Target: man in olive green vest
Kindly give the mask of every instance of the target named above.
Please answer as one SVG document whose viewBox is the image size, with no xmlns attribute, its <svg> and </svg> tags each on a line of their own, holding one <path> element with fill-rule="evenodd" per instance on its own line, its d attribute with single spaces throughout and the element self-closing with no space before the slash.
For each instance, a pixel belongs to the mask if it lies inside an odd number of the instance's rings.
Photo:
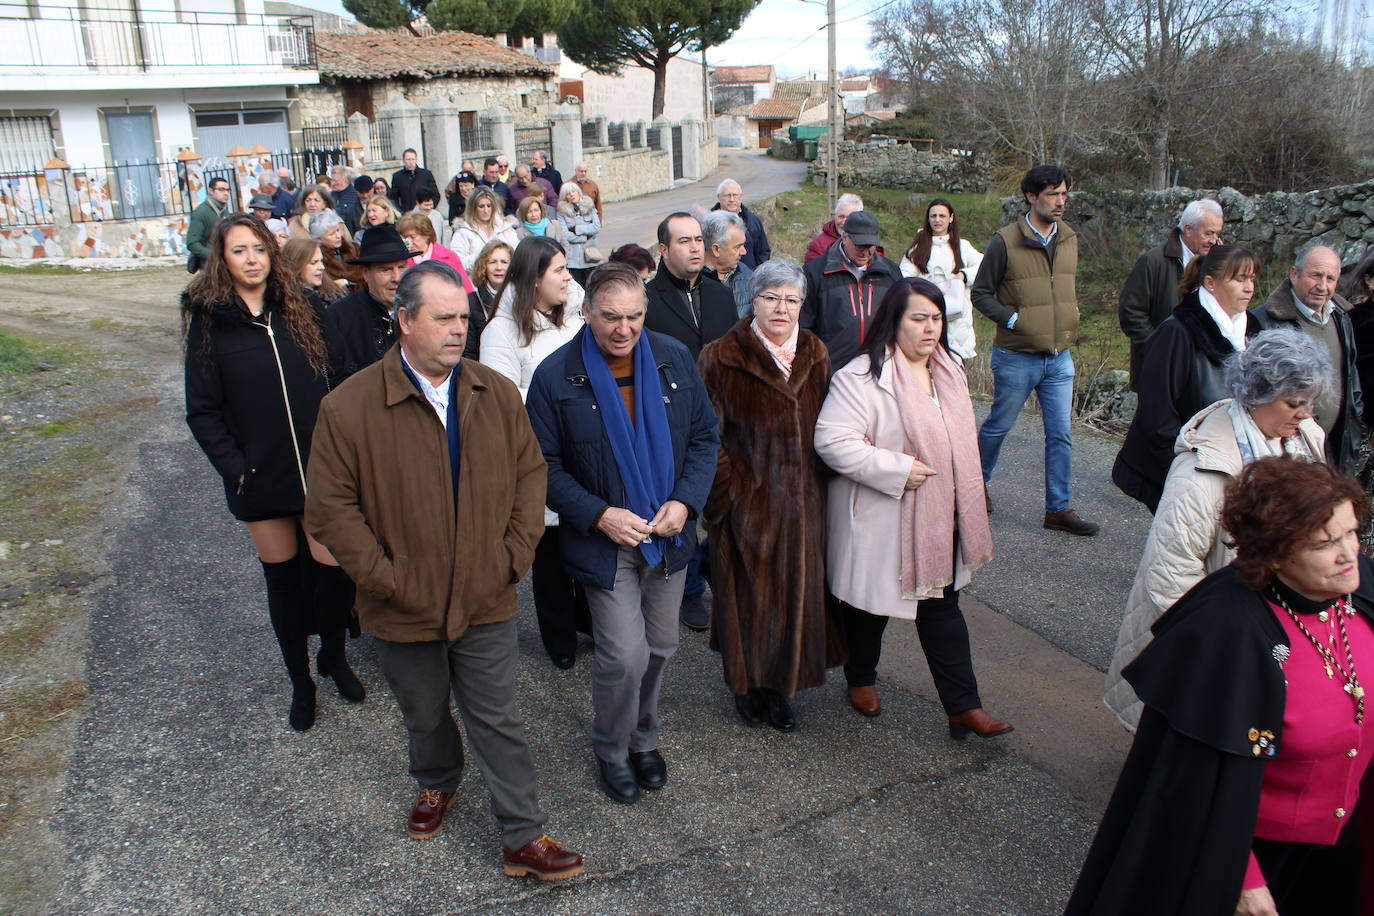
<svg viewBox="0 0 1374 916">
<path fill-rule="evenodd" d="M 990 480 L 1004 440 L 1033 390 L 1041 406 L 1045 439 L 1045 511 L 1043 527 L 1082 536 L 1095 536 L 1100 526 L 1083 520 L 1069 505 L 1074 367 L 1070 349 L 1076 338 L 1079 318 L 1075 289 L 1078 248 L 1076 232 L 1061 220 L 1068 199 L 1069 177 L 1058 165 L 1039 165 L 1026 173 L 1020 187 L 1030 211 L 995 234 L 987 247 L 971 292 L 974 306 L 997 325 L 990 362 L 994 380 L 994 403 L 978 434 L 984 484 Z"/>
</svg>

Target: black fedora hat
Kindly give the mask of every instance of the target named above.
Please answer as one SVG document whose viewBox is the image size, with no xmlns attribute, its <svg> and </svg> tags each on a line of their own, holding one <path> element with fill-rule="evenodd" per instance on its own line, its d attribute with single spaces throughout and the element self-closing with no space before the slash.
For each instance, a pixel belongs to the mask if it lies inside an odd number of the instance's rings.
<svg viewBox="0 0 1374 916">
<path fill-rule="evenodd" d="M 365 229 L 360 247 L 360 253 L 356 258 L 348 259 L 347 264 L 364 264 L 389 263 L 408 260 L 413 254 L 406 246 L 394 226 L 386 223 Z"/>
</svg>

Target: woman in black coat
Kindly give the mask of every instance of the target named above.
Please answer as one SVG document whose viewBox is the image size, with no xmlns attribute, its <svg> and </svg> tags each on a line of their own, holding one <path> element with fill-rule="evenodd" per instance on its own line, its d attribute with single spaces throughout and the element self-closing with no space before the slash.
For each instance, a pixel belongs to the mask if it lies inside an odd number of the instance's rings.
<svg viewBox="0 0 1374 916">
<path fill-rule="evenodd" d="M 344 640 L 353 594 L 352 584 L 326 550 L 300 529 L 311 436 L 321 400 L 328 391 L 326 350 L 318 319 L 264 224 L 249 214 L 235 214 L 218 222 L 211 233 L 207 264 L 182 293 L 182 314 L 185 339 L 185 391 L 188 427 L 221 477 L 229 510 L 248 528 L 266 577 L 269 615 L 294 689 L 289 722 L 298 731 L 310 728 L 315 718 L 315 685 L 309 671 L 308 636 L 320 632 L 319 673 L 332 676 L 342 697 L 360 703 L 366 692 L 346 662 Z"/>
<path fill-rule="evenodd" d="M 1155 512 L 1174 456 L 1174 443 L 1183 424 L 1200 410 L 1229 395 L 1224 382 L 1224 361 L 1241 347 L 1235 345 L 1259 331 L 1247 310 L 1254 293 L 1254 279 L 1258 264 L 1254 254 L 1239 246 L 1217 244 L 1207 253 L 1190 261 L 1180 285 L 1181 301 L 1174 311 L 1149 337 L 1137 381 L 1139 403 L 1125 440 L 1112 469 L 1112 480 L 1121 490 Z"/>
</svg>

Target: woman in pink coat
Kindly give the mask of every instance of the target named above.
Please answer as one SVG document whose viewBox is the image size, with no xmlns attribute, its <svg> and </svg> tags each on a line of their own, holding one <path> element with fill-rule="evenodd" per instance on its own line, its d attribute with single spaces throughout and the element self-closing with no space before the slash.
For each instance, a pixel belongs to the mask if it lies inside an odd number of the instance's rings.
<svg viewBox="0 0 1374 916">
<path fill-rule="evenodd" d="M 415 253 L 408 262 L 408 267 L 427 260 L 441 261 L 454 268 L 463 279 L 465 290 L 469 295 L 476 290 L 459 258 L 453 251 L 438 243 L 432 223 L 424 213 L 412 212 L 402 217 L 397 225 L 397 230 L 411 251 Z"/>
</svg>

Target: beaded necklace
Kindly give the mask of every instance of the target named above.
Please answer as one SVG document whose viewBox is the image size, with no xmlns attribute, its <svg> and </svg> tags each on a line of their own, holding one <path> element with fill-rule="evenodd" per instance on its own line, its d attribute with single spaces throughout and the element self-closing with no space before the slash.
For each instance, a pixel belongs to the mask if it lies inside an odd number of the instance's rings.
<svg viewBox="0 0 1374 916">
<path fill-rule="evenodd" d="M 1277 589 L 1272 589 L 1273 597 L 1294 622 L 1297 627 L 1315 648 L 1324 661 L 1324 669 L 1328 679 L 1334 679 L 1335 671 L 1339 671 L 1346 682 L 1343 689 L 1356 700 L 1355 723 L 1362 724 L 1364 712 L 1364 690 L 1360 685 L 1356 671 L 1351 645 L 1346 628 L 1345 617 L 1355 613 L 1347 595 L 1337 601 L 1334 606 L 1336 621 L 1343 644 L 1347 667 L 1342 665 L 1328 646 L 1319 641 L 1287 603 Z M 1320 620 L 1329 623 L 1330 611 L 1322 611 L 1317 615 Z"/>
</svg>

